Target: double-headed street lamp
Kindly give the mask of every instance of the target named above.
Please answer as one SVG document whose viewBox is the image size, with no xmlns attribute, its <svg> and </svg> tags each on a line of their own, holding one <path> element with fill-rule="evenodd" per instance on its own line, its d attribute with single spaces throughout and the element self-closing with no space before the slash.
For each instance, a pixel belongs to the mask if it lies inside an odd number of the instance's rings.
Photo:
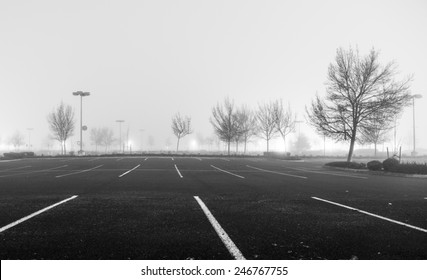
<svg viewBox="0 0 427 280">
<path fill-rule="evenodd" d="M 82 143 L 83 145 L 82 138 L 82 132 L 83 128 L 82 121 L 82 98 L 85 96 L 89 96 L 90 94 L 89 92 L 77 91 L 78 92 L 73 92 L 74 97 L 75 96 L 79 96 L 81 97 L 80 115 L 80 151 L 77 153 L 82 154 L 83 154 Z"/>
<path fill-rule="evenodd" d="M 412 155 L 415 156 L 416 156 L 416 148 L 415 131 L 415 99 L 419 99 L 422 98 L 422 95 L 418 94 L 414 94 L 416 95 L 412 95 L 413 103 L 413 150 Z"/>
<path fill-rule="evenodd" d="M 115 121 L 119 123 L 119 135 L 120 141 L 119 145 L 120 143 L 119 151 L 122 150 L 122 139 L 121 128 L 121 124 L 125 121 L 123 120 L 117 120 Z M 122 153 L 124 153 L 124 146 L 123 149 Z"/>
</svg>

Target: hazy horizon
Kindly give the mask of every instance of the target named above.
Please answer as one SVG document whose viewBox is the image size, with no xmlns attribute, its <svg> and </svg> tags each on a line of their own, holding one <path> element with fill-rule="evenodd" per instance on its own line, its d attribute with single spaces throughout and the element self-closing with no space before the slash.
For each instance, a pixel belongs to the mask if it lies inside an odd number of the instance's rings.
<svg viewBox="0 0 427 280">
<path fill-rule="evenodd" d="M 124 136 L 129 128 L 129 137 L 135 150 L 139 149 L 143 137 L 143 147 L 147 148 L 149 135 L 155 139 L 155 150 L 165 149 L 168 137 L 173 151 L 176 139 L 171 130 L 171 117 L 178 112 L 191 117 L 194 133 L 184 138 L 182 150 L 199 148 L 198 137 L 208 137 L 214 134 L 209 120 L 212 107 L 227 97 L 234 100 L 237 106 L 244 104 L 253 109 L 260 103 L 281 99 L 290 105 L 303 122 L 289 138 L 286 149 L 289 150 L 299 131 L 309 137 L 312 149 L 323 150 L 323 141 L 305 121 L 305 110 L 317 92 L 323 97 L 328 66 L 334 61 L 337 48 L 358 48 L 362 56 L 373 48 L 380 51 L 380 60 L 383 64 L 394 61 L 398 64 L 399 79 L 414 74 L 411 93 L 424 95 L 415 102 L 416 144 L 419 151 L 427 151 L 427 130 L 423 122 L 427 117 L 427 56 L 426 51 L 427 1 L 198 1 L 80 1 L 1 1 L 0 16 L 0 33 L 3 39 L 0 48 L 0 92 L 2 99 L 0 126 L 0 150 L 14 150 L 7 142 L 12 134 L 19 130 L 24 136 L 24 143 L 28 142 L 28 128 L 32 128 L 31 143 L 35 150 L 46 149 L 45 141 L 49 133 L 46 117 L 62 101 L 75 109 L 76 129 L 66 148 L 78 149 L 80 114 L 80 100 L 71 93 L 75 91 L 87 91 L 92 94 L 83 100 L 83 124 L 89 126 L 82 139 L 87 146 L 90 142 L 91 128 L 110 127 L 118 139 L 119 126 L 115 121 L 119 119 L 125 120 L 121 128 Z M 412 151 L 413 139 L 412 106 L 406 108 L 398 122 L 396 142 L 405 150 Z M 336 145 L 334 140 L 327 140 L 327 150 L 337 147 L 346 150 L 347 143 Z M 283 142 L 278 136 L 271 146 L 271 150 L 283 150 Z M 251 149 L 265 149 L 264 141 L 260 139 Z M 394 141 L 392 136 L 386 146 L 392 147 Z"/>
</svg>

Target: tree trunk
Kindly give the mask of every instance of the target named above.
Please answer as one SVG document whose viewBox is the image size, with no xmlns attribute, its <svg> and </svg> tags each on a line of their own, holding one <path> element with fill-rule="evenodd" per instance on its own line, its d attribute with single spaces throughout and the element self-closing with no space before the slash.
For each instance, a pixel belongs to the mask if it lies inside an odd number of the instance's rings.
<svg viewBox="0 0 427 280">
<path fill-rule="evenodd" d="M 180 139 L 179 136 L 177 140 L 177 145 L 176 150 L 178 153 Z"/>
<path fill-rule="evenodd" d="M 286 136 L 282 136 L 284 143 L 284 151 L 286 154 Z"/>
<path fill-rule="evenodd" d="M 64 155 L 66 155 L 66 142 L 64 139 L 63 144 L 63 146 L 64 148 L 63 147 Z"/>
<path fill-rule="evenodd" d="M 267 138 L 267 154 L 269 151 L 269 140 Z"/>
<path fill-rule="evenodd" d="M 238 141 L 236 141 L 236 153 L 238 153 Z"/>
<path fill-rule="evenodd" d="M 354 132 L 351 138 L 350 146 L 347 159 L 347 162 L 351 162 L 354 148 L 355 140 L 355 134 Z"/>
<path fill-rule="evenodd" d="M 377 155 L 377 143 L 374 143 L 374 154 L 376 158 Z"/>
<path fill-rule="evenodd" d="M 244 154 L 246 154 L 246 150 L 247 140 L 245 140 L 244 145 Z"/>
<path fill-rule="evenodd" d="M 229 140 L 228 143 L 228 156 L 230 156 L 230 146 L 231 140 Z"/>
</svg>

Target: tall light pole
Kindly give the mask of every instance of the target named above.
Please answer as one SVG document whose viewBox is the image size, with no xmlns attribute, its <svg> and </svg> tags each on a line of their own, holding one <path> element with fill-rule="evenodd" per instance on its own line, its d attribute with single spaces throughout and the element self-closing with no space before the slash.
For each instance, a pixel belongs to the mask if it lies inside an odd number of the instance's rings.
<svg viewBox="0 0 427 280">
<path fill-rule="evenodd" d="M 120 142 L 119 141 L 120 148 L 119 146 L 119 151 L 122 150 L 122 139 L 121 128 L 121 124 L 125 121 L 123 120 L 117 120 L 115 121 L 119 123 L 119 136 Z M 124 149 L 122 152 L 124 153 Z"/>
<path fill-rule="evenodd" d="M 28 132 L 28 148 L 29 150 L 31 148 L 31 144 L 30 140 L 31 130 L 32 132 L 33 128 L 27 128 Z"/>
<path fill-rule="evenodd" d="M 79 96 L 81 97 L 80 108 L 80 149 L 78 153 L 81 154 L 83 154 L 82 143 L 83 145 L 82 138 L 82 131 L 83 127 L 82 120 L 82 100 L 84 96 L 89 96 L 90 94 L 89 92 L 77 91 L 78 92 L 73 92 L 74 97 L 75 96 Z"/>
<path fill-rule="evenodd" d="M 413 150 L 412 155 L 415 156 L 416 154 L 416 146 L 415 129 L 415 99 L 423 98 L 422 97 L 422 95 L 418 94 L 414 95 L 412 95 L 413 101 Z"/>
</svg>

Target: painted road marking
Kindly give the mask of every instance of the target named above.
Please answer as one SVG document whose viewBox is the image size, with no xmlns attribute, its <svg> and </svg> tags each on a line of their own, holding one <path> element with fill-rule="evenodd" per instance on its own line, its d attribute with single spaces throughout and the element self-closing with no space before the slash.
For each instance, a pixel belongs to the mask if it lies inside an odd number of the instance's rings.
<svg viewBox="0 0 427 280">
<path fill-rule="evenodd" d="M 57 178 L 64 177 L 66 176 L 78 174 L 90 171 L 98 168 L 104 165 L 100 165 L 98 166 L 97 166 L 93 168 L 79 171 L 71 173 L 69 173 L 61 175 L 55 176 Z"/>
<path fill-rule="evenodd" d="M 230 162 L 229 161 L 231 160 L 228 159 L 220 158 L 222 160 Z"/>
<path fill-rule="evenodd" d="M 223 243 L 226 247 L 230 254 L 237 260 L 245 260 L 245 258 L 235 244 L 230 238 L 228 235 L 218 222 L 204 203 L 198 196 L 194 196 L 195 199 L 201 208 L 211 224 L 220 238 Z"/>
<path fill-rule="evenodd" d="M 145 161 L 149 160 L 148 159 L 148 157 L 143 160 Z"/>
<path fill-rule="evenodd" d="M 247 167 L 262 171 L 275 174 L 287 176 L 299 178 L 303 179 L 307 179 L 307 177 L 303 176 L 294 175 L 285 173 L 279 172 L 268 170 L 263 169 L 255 167 L 248 165 L 246 165 Z"/>
<path fill-rule="evenodd" d="M 174 161 L 174 159 L 175 158 L 171 157 L 171 160 Z"/>
<path fill-rule="evenodd" d="M 177 164 L 174 165 L 177 172 L 182 179 L 183 177 L 180 172 L 176 165 Z"/>
<path fill-rule="evenodd" d="M 131 172 L 140 166 L 142 164 L 138 164 L 138 165 L 122 174 L 118 176 L 120 178 Z"/>
<path fill-rule="evenodd" d="M 23 169 L 31 167 L 32 166 L 22 166 L 24 167 L 19 167 L 6 169 L 0 170 L 0 172 L 10 171 L 15 170 Z"/>
<path fill-rule="evenodd" d="M 417 230 L 427 233 L 427 229 L 422 228 L 408 224 L 395 220 L 378 215 L 365 211 L 355 208 L 341 204 L 327 200 L 316 197 L 312 197 L 313 199 L 321 201 L 338 206 L 351 210 L 357 211 L 357 212 L 371 216 L 384 220 L 401 225 Z"/>
<path fill-rule="evenodd" d="M 94 158 L 87 161 L 95 161 L 100 159 L 99 156 L 98 158 Z"/>
<path fill-rule="evenodd" d="M 119 161 L 123 160 L 123 158 L 119 158 L 115 161 Z"/>
<path fill-rule="evenodd" d="M 200 161 L 202 161 L 202 159 L 200 158 L 196 158 L 198 157 L 194 158 Z"/>
<path fill-rule="evenodd" d="M 317 171 L 306 169 L 298 168 L 294 168 L 283 166 L 286 168 L 301 171 L 312 173 L 316 173 L 328 175 L 338 176 L 342 177 L 346 177 L 362 179 L 367 179 L 369 178 L 365 177 L 349 175 L 342 174 L 332 173 Z"/>
<path fill-rule="evenodd" d="M 57 206 L 64 203 L 69 201 L 79 196 L 75 195 L 71 196 L 71 197 L 54 204 L 31 214 L 12 223 L 0 228 L 0 233 L 23 222 L 40 214 Z"/>
<path fill-rule="evenodd" d="M 229 172 L 219 168 L 212 165 L 209 165 L 212 167 L 218 170 L 229 174 L 240 178 L 245 179 L 245 177 Z"/>
<path fill-rule="evenodd" d="M 38 173 L 48 171 L 57 169 L 68 166 L 69 165 L 62 165 L 64 166 L 60 166 L 52 168 L 40 170 L 31 171 L 25 172 L 21 172 L 12 174 L 2 175 L 0 177 L 9 177 L 14 176 L 25 175 L 34 173 Z"/>
</svg>

